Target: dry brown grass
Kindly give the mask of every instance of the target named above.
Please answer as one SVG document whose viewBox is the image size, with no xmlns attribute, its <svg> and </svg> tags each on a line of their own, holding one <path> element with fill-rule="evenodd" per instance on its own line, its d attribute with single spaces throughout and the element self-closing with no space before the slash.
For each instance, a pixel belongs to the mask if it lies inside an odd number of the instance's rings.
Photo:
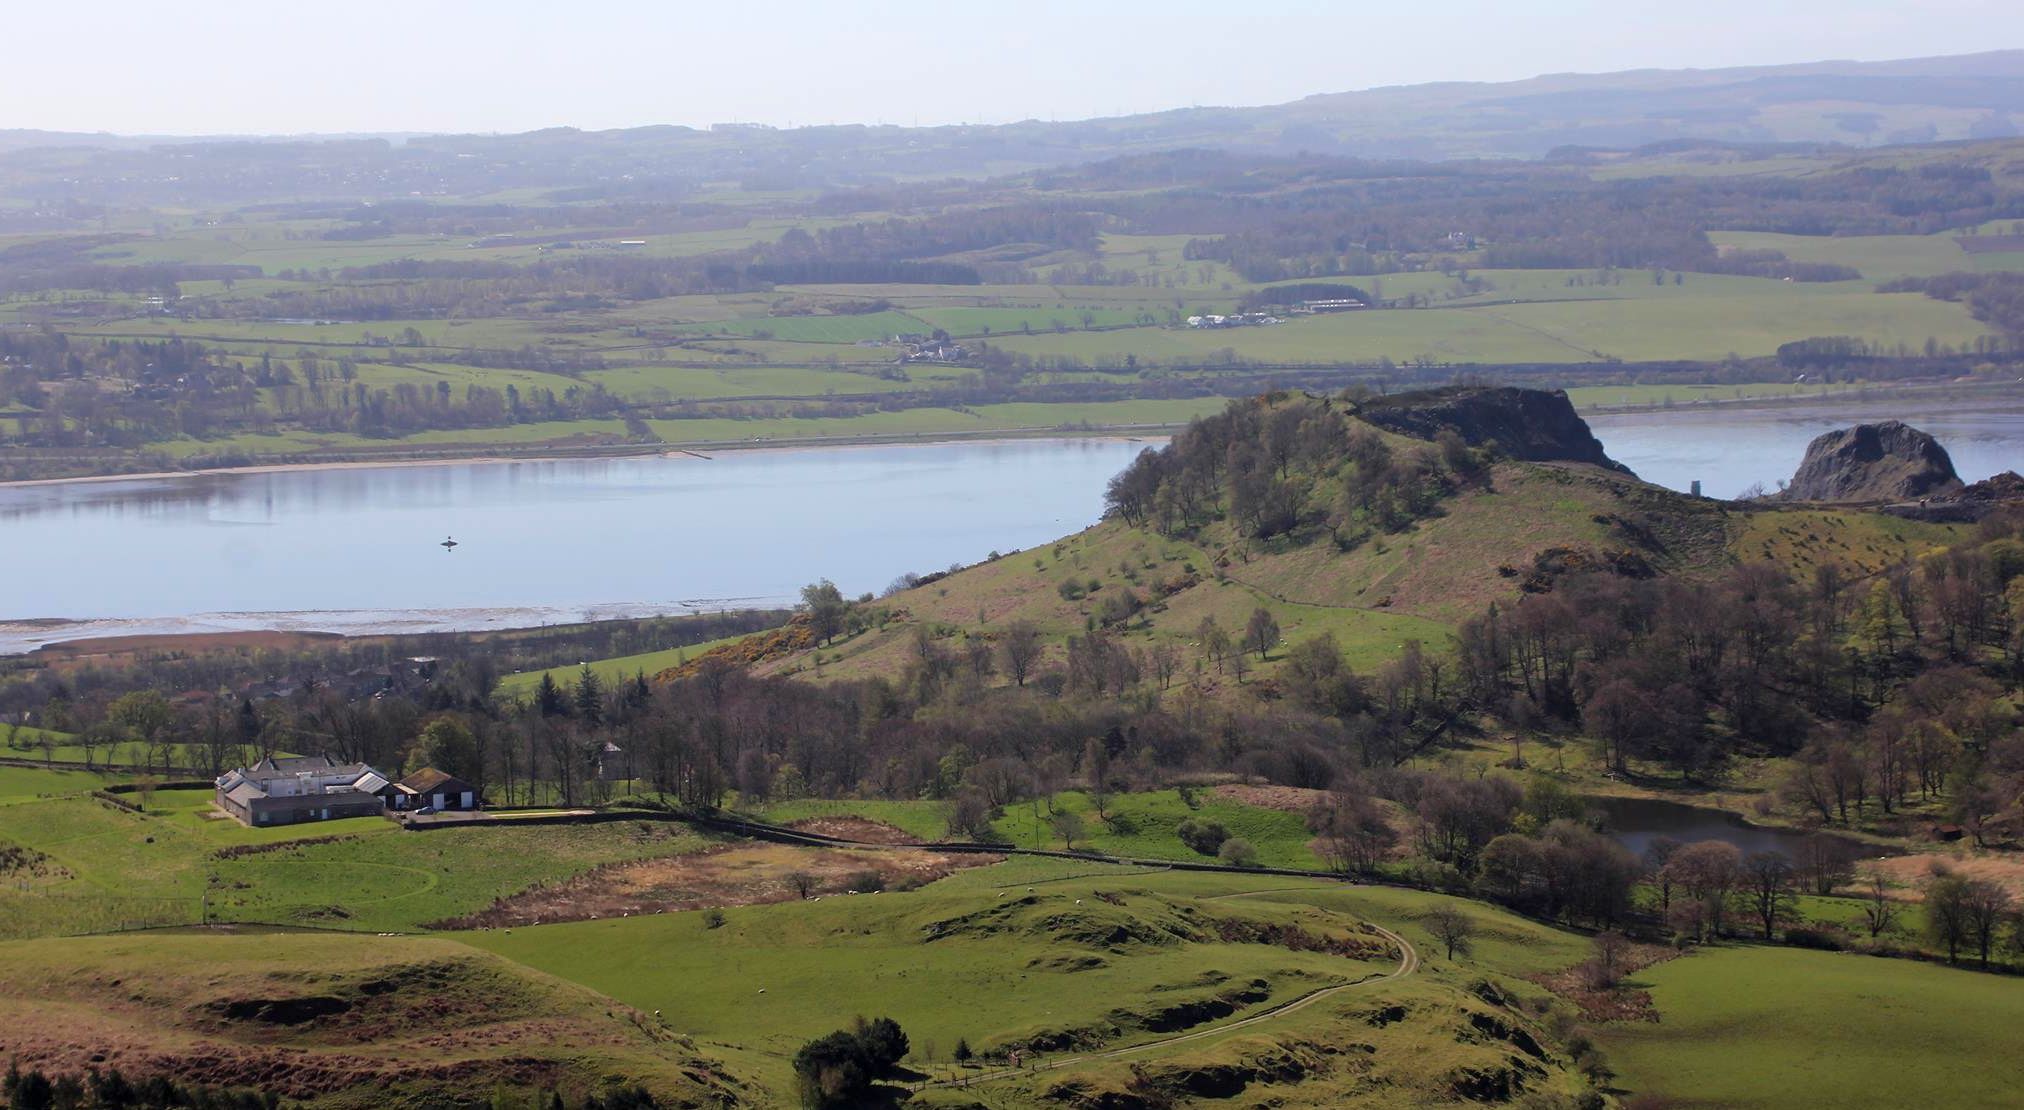
<svg viewBox="0 0 2024 1110">
<path fill-rule="evenodd" d="M 1923 899 L 1922 885 L 1942 870 L 1971 879 L 1991 881 L 2006 889 L 2015 897 L 2024 899 L 2024 859 L 2013 856 L 1988 854 L 1974 855 L 1933 852 L 1887 858 L 1868 865 L 1881 871 L 1892 881 L 1900 884 L 1900 893 L 1909 900 Z"/>
<path fill-rule="evenodd" d="M 792 901 L 802 897 L 792 878 L 798 873 L 814 877 L 813 897 L 841 893 L 866 885 L 860 878 L 875 874 L 885 889 L 909 889 L 930 883 L 960 869 L 999 862 L 1002 856 L 901 849 L 808 848 L 770 844 L 741 844 L 698 853 L 607 865 L 559 883 L 544 886 L 500 899 L 485 911 L 437 923 L 437 927 L 455 929 L 506 927 Z M 824 819 L 822 824 L 843 824 L 847 819 Z M 890 827 L 861 821 L 874 830 Z"/>
</svg>

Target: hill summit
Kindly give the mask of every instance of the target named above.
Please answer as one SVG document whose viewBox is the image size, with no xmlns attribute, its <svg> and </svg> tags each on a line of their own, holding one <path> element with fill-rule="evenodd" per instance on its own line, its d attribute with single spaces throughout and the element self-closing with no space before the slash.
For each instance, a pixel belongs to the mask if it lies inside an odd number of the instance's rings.
<svg viewBox="0 0 2024 1110">
<path fill-rule="evenodd" d="M 1470 447 L 1493 446 L 1508 457 L 1528 461 L 1564 461 L 1586 463 L 1629 474 L 1631 470 L 1608 458 L 1602 445 L 1578 414 L 1564 392 L 1506 387 L 1451 387 L 1393 395 L 1358 405 L 1355 414 L 1380 427 L 1409 437 L 1433 441 L 1444 428 L 1454 430 Z"/>
<path fill-rule="evenodd" d="M 1787 499 L 1810 501 L 1897 501 L 1954 494 L 1963 487 L 1947 451 L 1929 434 L 1896 420 L 1872 424 L 1862 424 L 1818 436 L 1810 444 L 1794 478 L 1782 495 Z"/>
</svg>

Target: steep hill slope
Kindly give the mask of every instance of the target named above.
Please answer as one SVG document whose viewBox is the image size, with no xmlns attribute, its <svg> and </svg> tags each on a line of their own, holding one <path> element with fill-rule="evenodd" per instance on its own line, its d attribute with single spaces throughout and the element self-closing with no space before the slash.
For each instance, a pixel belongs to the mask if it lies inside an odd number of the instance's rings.
<svg viewBox="0 0 2024 1110">
<path fill-rule="evenodd" d="M 997 668 L 1007 637 L 1038 637 L 1041 647 L 1025 678 L 1072 666 L 1068 642 L 1099 631 L 1140 656 L 1161 688 L 1196 675 L 1207 690 L 1229 694 L 1253 671 L 1268 679 L 1287 662 L 1285 646 L 1329 633 L 1352 668 L 1363 671 L 1399 656 L 1409 643 L 1444 648 L 1455 625 L 1495 604 L 1550 590 L 1563 576 L 1597 570 L 1634 578 L 1711 575 L 1741 560 L 1772 560 L 1802 578 L 1827 561 L 1861 577 L 1946 543 L 1954 529 L 1866 513 L 1736 504 L 1688 496 L 1641 481 L 1607 456 L 1562 394 L 1502 388 L 1457 388 L 1377 399 L 1277 394 L 1245 402 L 1196 425 L 1113 481 L 1109 518 L 1063 540 L 930 579 L 880 601 L 856 633 L 810 647 L 785 646 L 753 662 L 757 673 L 828 679 L 898 676 L 937 653 L 960 655 L 993 683 L 1021 682 Z M 1241 651 L 1249 623 L 1262 609 L 1277 627 L 1270 646 Z"/>
<path fill-rule="evenodd" d="M 1250 662 L 1202 657 L 1208 622 L 1237 642 L 1260 608 L 1273 615 L 1285 643 L 1331 633 L 1354 668 L 1394 658 L 1408 641 L 1441 646 L 1454 623 L 1573 571 L 1602 567 L 1637 576 L 1709 573 L 1729 560 L 1729 510 L 1641 482 L 1607 458 L 1562 394 L 1508 389 L 1458 389 L 1363 401 L 1282 393 L 1232 405 L 1227 413 L 1200 423 L 1155 457 L 1179 469 L 1146 493 L 1145 460 L 1114 482 L 1111 518 L 1063 540 L 943 576 L 884 600 L 889 618 L 835 644 L 781 655 L 759 665 L 761 672 L 835 678 L 898 674 L 933 641 L 979 648 L 1029 624 L 1048 643 L 1035 672 L 1064 659 L 1066 638 L 1105 629 L 1138 647 L 1171 651 L 1173 673 L 1277 666 L 1284 653 L 1254 651 Z M 1188 477 L 1180 471 L 1197 464 L 1221 472 Z M 1508 442 L 1528 458 L 1493 457 Z"/>
</svg>

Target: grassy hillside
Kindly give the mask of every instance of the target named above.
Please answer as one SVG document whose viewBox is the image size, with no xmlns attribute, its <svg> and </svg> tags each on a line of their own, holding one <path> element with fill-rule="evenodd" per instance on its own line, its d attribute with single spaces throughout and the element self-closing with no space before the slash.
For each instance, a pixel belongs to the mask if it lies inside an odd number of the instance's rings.
<svg viewBox="0 0 2024 1110">
<path fill-rule="evenodd" d="M 1456 481 L 1427 513 L 1391 530 L 1345 525 L 1334 516 L 1347 464 L 1333 457 L 1295 469 L 1291 481 L 1302 490 L 1302 524 L 1288 533 L 1258 540 L 1222 510 L 1198 527 L 1167 533 L 1113 518 L 1055 543 L 1007 555 L 897 594 L 880 602 L 900 617 L 836 643 L 769 661 L 760 672 L 830 679 L 899 674 L 916 655 L 922 633 L 947 644 L 996 643 L 1014 624 L 1031 624 L 1048 643 L 1040 670 L 1064 661 L 1066 641 L 1104 622 L 1119 598 L 1132 597 L 1144 608 L 1111 626 L 1129 647 L 1172 649 L 1180 659 L 1176 680 L 1229 692 L 1238 678 L 1201 654 L 1200 629 L 1208 619 L 1236 638 L 1256 609 L 1271 612 L 1281 631 L 1280 645 L 1248 662 L 1262 680 L 1284 662 L 1286 647 L 1325 632 L 1335 637 L 1352 667 L 1363 672 L 1397 657 L 1407 642 L 1442 647 L 1455 624 L 1495 602 L 1516 600 L 1539 565 L 1571 552 L 1583 559 L 1630 551 L 1655 573 L 1705 575 L 1739 557 L 1757 557 L 1787 517 L 1782 512 L 1739 513 L 1718 502 L 1691 498 L 1599 467 L 1576 463 L 1502 460 L 1469 481 Z M 1840 514 L 1863 551 L 1900 552 L 1948 531 L 1865 514 Z M 1282 398 L 1275 402 L 1236 402 L 1229 411 L 1272 411 L 1320 401 Z M 1430 448 L 1424 442 L 1379 431 L 1399 459 Z M 1338 405 L 1345 429 L 1372 430 Z"/>
<path fill-rule="evenodd" d="M 151 934 L 0 943 L 0 1053 L 26 1067 L 77 1074 L 92 1065 L 146 1076 L 172 1061 L 182 1082 L 255 1089 L 326 1107 L 416 1107 L 482 1103 L 497 1087 L 533 1091 L 559 1088 L 575 1099 L 612 1083 L 645 1083 L 679 1105 L 740 1098 L 744 1087 L 688 1040 L 608 998 L 450 941 L 265 932 L 252 935 Z"/>
<path fill-rule="evenodd" d="M 1515 1069 L 1513 1044 L 1469 1032 L 1471 1014 L 1492 1015 L 1508 1029 L 1537 1028 L 1524 1012 L 1465 993 L 1462 974 L 1377 981 L 1400 966 L 1398 949 L 1363 923 L 1373 919 L 1402 928 L 1415 948 L 1426 942 L 1413 919 L 1444 900 L 1431 896 L 1362 898 L 1325 883 L 1093 870 L 1089 864 L 1017 861 L 947 879 L 922 891 L 730 910 L 715 930 L 700 913 L 480 933 L 470 939 L 485 948 L 595 987 L 641 1009 L 660 1009 L 672 1027 L 713 1044 L 778 1090 L 787 1080 L 784 1057 L 799 1043 L 864 1013 L 891 1014 L 908 1030 L 914 1048 L 907 1065 L 930 1076 L 951 1074 L 950 1055 L 959 1037 L 983 1054 L 1021 1046 L 1027 1061 L 1063 1062 L 1229 1023 L 1320 991 L 1332 991 L 1321 1004 L 1254 1027 L 1263 1038 L 1375 1041 L 1384 1062 L 1375 1074 L 1347 1068 L 1325 1087 L 1288 1087 L 1297 1104 L 1314 1104 L 1342 1092 L 1375 1098 L 1401 1087 L 1435 1099 L 1460 1069 L 1512 1070 L 1529 1089 L 1576 1089 L 1564 1060 L 1547 1057 Z M 1553 932 L 1483 909 L 1487 950 L 1503 968 L 1551 962 L 1578 949 Z M 963 1092 L 990 1105 L 1032 1105 L 1033 1089 L 1023 1077 Z M 1040 1083 L 1111 1083 L 1108 1064 L 1041 1073 Z M 1389 1005 L 1403 1007 L 1397 1018 L 1370 1019 Z M 1179 1063 L 1166 1081 L 1186 1087 Z"/>
<path fill-rule="evenodd" d="M 33 937 L 148 924 L 194 924 L 203 918 L 377 931 L 415 929 L 440 919 L 477 911 L 499 898 L 607 863 L 695 852 L 713 841 L 680 825 L 657 823 L 440 830 L 408 835 L 380 817 L 252 830 L 217 813 L 208 790 L 163 790 L 144 802 L 149 812 L 135 814 L 86 795 L 0 804 L 0 845 L 26 848 L 42 861 L 30 874 L 14 875 L 0 889 L 0 937 Z"/>
<path fill-rule="evenodd" d="M 1610 1027 L 1604 1037 L 1627 1085 L 1696 1106 L 1822 1108 L 1858 1105 L 1909 1105 L 1934 1100 L 1961 1107 L 2013 1106 L 2024 1069 L 2008 1046 L 2009 1031 L 2024 1017 L 2024 994 L 2012 980 L 1932 965 L 1828 953 L 1741 947 L 1704 953 L 1647 969 L 1636 984 L 1651 991 L 1661 1022 Z"/>
</svg>

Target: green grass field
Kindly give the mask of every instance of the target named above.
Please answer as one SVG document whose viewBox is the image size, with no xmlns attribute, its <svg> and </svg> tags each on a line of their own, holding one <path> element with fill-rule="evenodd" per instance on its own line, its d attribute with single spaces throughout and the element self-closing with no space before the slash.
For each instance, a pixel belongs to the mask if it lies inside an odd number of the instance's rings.
<svg viewBox="0 0 2024 1110">
<path fill-rule="evenodd" d="M 1710 385 L 1678 383 L 1573 387 L 1565 391 L 1578 409 L 1680 406 L 1750 400 L 1795 400 L 1828 399 L 1861 391 L 1860 383 L 1796 383 L 1769 382 Z"/>
<path fill-rule="evenodd" d="M 1109 795 L 1101 818 L 1091 797 L 1080 791 L 1067 791 L 1054 796 L 1051 808 L 1032 802 L 1009 806 L 993 827 L 1005 843 L 1024 848 L 1060 850 L 1065 846 L 1048 824 L 1053 812 L 1070 812 L 1082 819 L 1087 831 L 1073 846 L 1107 855 L 1213 863 L 1214 857 L 1201 855 L 1180 841 L 1175 830 L 1184 818 L 1220 821 L 1233 837 L 1248 840 L 1257 850 L 1261 866 L 1321 870 L 1327 865 L 1312 851 L 1302 814 L 1242 804 L 1201 792 L 1192 808 L 1174 790 Z M 806 799 L 761 807 L 758 816 L 780 824 L 817 816 L 849 814 L 891 824 L 927 841 L 949 838 L 946 804 L 934 801 L 831 801 Z"/>
<path fill-rule="evenodd" d="M 1602 1035 L 1626 1087 L 1673 1096 L 1681 1106 L 1812 1108 L 1931 1105 L 1968 1108 L 2015 1106 L 2024 1066 L 2014 1049 L 2013 1032 L 2024 1019 L 2024 991 L 2014 979 L 1899 960 L 1785 949 L 1735 948 L 1705 952 L 1649 968 L 1635 978 L 1650 991 L 1662 1017 L 1658 1024 L 1611 1025 Z"/>
<path fill-rule="evenodd" d="M 1961 307 L 1915 294 L 1875 294 L 1869 286 L 1850 283 L 1812 289 L 1763 279 L 1736 279 L 1762 282 L 1755 293 L 1708 295 L 1681 293 L 1609 299 L 1588 298 L 1428 310 L 1383 310 L 1298 318 L 1276 326 L 1223 329 L 1160 328 L 1005 337 L 995 342 L 1008 350 L 1038 356 L 1068 356 L 1096 362 L 1122 360 L 1127 354 L 1164 361 L 1213 362 L 1221 350 L 1261 361 L 1317 362 L 1423 358 L 1459 362 L 1587 362 L 1613 358 L 1630 361 L 1680 358 L 1719 360 L 1730 355 L 1769 355 L 1782 343 L 1807 337 L 1844 335 L 1920 346 L 1928 337 L 1956 345 L 1987 334 Z"/>
<path fill-rule="evenodd" d="M 848 1023 L 859 1012 L 892 1015 L 909 1031 L 918 1065 L 945 1058 L 959 1037 L 981 1050 L 1050 1033 L 1123 1044 L 1155 1035 L 1131 1022 L 1156 1006 L 1195 1001 L 1258 978 L 1268 984 L 1248 1008 L 1381 971 L 1396 960 L 1381 954 L 1365 962 L 1259 944 L 1221 942 L 1202 935 L 1205 918 L 1299 922 L 1312 931 L 1354 930 L 1354 916 L 1258 904 L 1204 901 L 1204 894 L 1243 891 L 1260 883 L 1176 884 L 1164 876 L 1117 872 L 1081 878 L 1091 867 L 1072 863 L 1017 861 L 953 876 L 916 893 L 872 895 L 729 909 L 723 927 L 713 930 L 700 912 L 474 933 L 467 942 L 598 990 L 640 1009 L 660 1010 L 673 1027 L 716 1046 L 784 1088 L 786 1058 L 802 1041 Z M 1102 891 L 1123 904 L 1099 900 Z"/>
<path fill-rule="evenodd" d="M 31 799 L 43 796 L 67 795 L 98 788 L 109 780 L 104 775 L 78 770 L 64 770 L 7 766 L 0 766 L 0 803 Z"/>
<path fill-rule="evenodd" d="M 1905 276 L 1927 276 L 1954 271 L 1974 269 L 1971 257 L 1958 247 L 1951 232 L 1929 235 L 1897 235 L 1840 237 L 1791 235 L 1768 232 L 1710 231 L 1709 238 L 1717 247 L 1745 250 L 1776 250 L 1795 261 L 1846 265 L 1859 270 L 1868 281 L 1882 281 Z"/>
<path fill-rule="evenodd" d="M 221 816 L 212 805 L 210 790 L 159 790 L 150 797 L 128 795 L 148 810 L 135 815 L 88 796 L 0 802 L 0 840 L 42 853 L 57 870 L 24 889 L 0 886 L 0 936 L 30 936 L 102 928 L 104 919 L 194 921 L 207 909 L 210 919 L 367 930 L 413 930 L 440 919 L 484 909 L 493 899 L 611 862 L 696 851 L 712 841 L 681 824 L 636 822 L 560 827 L 526 826 L 402 833 L 393 823 L 376 817 L 253 829 Z M 271 848 L 220 858 L 219 849 Z M 0 771 L 0 783 L 14 780 L 11 768 Z"/>
<path fill-rule="evenodd" d="M 682 825 L 660 822 L 551 826 L 455 828 L 403 834 L 383 819 L 365 818 L 319 828 L 325 835 L 366 831 L 361 839 L 336 843 L 317 843 L 212 862 L 212 914 L 218 919 L 372 930 L 414 931 L 439 920 L 484 909 L 496 899 L 606 863 L 697 851 L 714 841 Z"/>
<path fill-rule="evenodd" d="M 1227 402 L 1219 397 L 1080 403 L 1008 403 L 955 408 L 918 408 L 853 417 L 785 417 L 744 420 L 717 418 L 648 421 L 655 433 L 668 444 L 843 438 L 898 438 L 1019 432 L 1075 431 L 1112 426 L 1167 426 L 1183 424 L 1196 417 L 1219 411 Z"/>
<path fill-rule="evenodd" d="M 736 642 L 744 636 L 733 636 L 665 650 L 590 661 L 586 665 L 607 686 L 634 678 L 639 672 L 651 677 L 713 648 Z M 537 689 L 544 673 L 565 687 L 577 681 L 581 668 L 564 666 L 542 671 L 519 672 L 502 677 L 495 688 L 500 696 L 509 699 L 530 696 Z"/>
</svg>

